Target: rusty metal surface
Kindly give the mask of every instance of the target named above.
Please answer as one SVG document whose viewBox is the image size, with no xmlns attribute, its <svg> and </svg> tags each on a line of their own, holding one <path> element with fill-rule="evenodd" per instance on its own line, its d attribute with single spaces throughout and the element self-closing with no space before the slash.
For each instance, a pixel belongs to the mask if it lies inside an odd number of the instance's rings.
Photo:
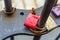
<svg viewBox="0 0 60 40">
<path fill-rule="evenodd" d="M 24 21 L 29 13 L 31 11 L 27 10 L 24 10 L 18 9 L 17 9 L 15 14 L 14 12 L 14 15 L 10 17 L 7 17 L 4 13 L 0 11 L 0 39 L 2 39 L 8 36 L 15 34 L 22 33 L 32 35 L 34 35 L 32 32 L 27 29 L 24 25 Z M 58 26 L 58 23 L 57 25 L 51 17 L 49 17 L 47 25 L 48 23 L 49 25 L 47 26 Z M 37 15 L 39 15 L 40 14 L 40 10 L 42 9 L 38 8 L 40 9 L 36 9 Z M 23 16 L 19 14 L 21 13 L 19 12 L 24 12 L 24 15 Z M 52 33 L 56 31 L 56 32 L 60 29 L 56 29 L 58 30 L 53 31 L 51 34 L 54 34 Z M 49 35 L 49 34 L 51 33 L 47 34 Z M 39 11 L 38 12 L 38 10 L 39 10 Z M 51 22 L 52 22 L 52 23 L 51 24 Z"/>
<path fill-rule="evenodd" d="M 39 0 L 41 1 L 37 0 L 39 1 L 35 0 L 31 0 L 31 2 L 27 0 L 12 0 L 12 4 L 14 8 L 15 6 L 17 9 L 16 13 L 12 16 L 10 17 L 5 16 L 3 12 L 1 11 L 4 10 L 4 2 L 2 0 L 0 3 L 0 40 L 4 38 L 13 34 L 20 33 L 24 33 L 32 35 L 35 35 L 30 31 L 23 25 L 24 23 L 24 21 L 30 11 L 29 11 L 33 6 L 36 10 L 37 16 L 38 15 L 39 15 L 42 9 L 40 7 L 44 4 L 44 0 L 43 1 Z M 58 28 L 54 30 L 47 34 L 42 36 L 44 39 L 44 37 L 51 39 L 52 37 L 52 39 L 56 37 L 60 32 L 60 30 L 59 32 L 60 28 Z M 59 19 L 58 21 L 54 19 L 57 19 L 53 17 L 53 20 L 50 16 L 47 22 L 48 25 L 49 23 L 49 26 L 58 26 L 60 22 L 60 20 L 59 22 L 60 18 Z M 23 16 L 19 14 L 21 13 L 19 12 L 22 12 L 23 10 L 24 14 Z M 38 9 L 36 9 L 36 8 L 37 8 Z M 53 16 L 53 15 L 52 14 L 52 16 Z M 55 33 L 55 34 L 54 35 L 54 33 Z M 54 36 L 54 37 L 53 38 L 53 36 Z M 50 37 L 51 38 L 49 38 L 49 37 Z M 46 38 L 46 40 L 47 40 L 47 39 Z"/>
</svg>

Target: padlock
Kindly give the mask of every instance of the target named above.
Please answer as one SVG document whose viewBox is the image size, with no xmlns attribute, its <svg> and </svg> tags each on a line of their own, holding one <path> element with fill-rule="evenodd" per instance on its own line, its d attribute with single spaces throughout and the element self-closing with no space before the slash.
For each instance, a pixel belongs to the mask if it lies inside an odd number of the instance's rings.
<svg viewBox="0 0 60 40">
<path fill-rule="evenodd" d="M 60 16 L 60 6 L 56 6 L 52 8 L 52 11 L 55 16 L 58 17 Z"/>
<path fill-rule="evenodd" d="M 39 18 L 39 16 L 37 16 L 31 13 L 30 12 L 26 19 L 24 23 L 24 25 L 28 28 L 35 29 L 36 27 L 37 22 Z"/>
</svg>

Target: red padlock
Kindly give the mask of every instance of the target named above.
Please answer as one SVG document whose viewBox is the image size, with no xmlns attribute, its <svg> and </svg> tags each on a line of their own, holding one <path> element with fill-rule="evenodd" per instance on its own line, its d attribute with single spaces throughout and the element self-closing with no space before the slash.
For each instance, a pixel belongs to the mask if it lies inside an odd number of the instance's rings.
<svg viewBox="0 0 60 40">
<path fill-rule="evenodd" d="M 26 19 L 24 23 L 24 25 L 28 28 L 35 29 L 36 27 L 37 22 L 39 18 L 40 17 L 33 14 L 29 13 L 29 14 Z"/>
</svg>

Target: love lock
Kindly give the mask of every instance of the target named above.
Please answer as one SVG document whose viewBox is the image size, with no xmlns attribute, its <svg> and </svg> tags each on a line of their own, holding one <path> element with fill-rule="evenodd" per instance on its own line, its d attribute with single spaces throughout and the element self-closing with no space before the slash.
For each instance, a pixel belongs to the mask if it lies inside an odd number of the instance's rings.
<svg viewBox="0 0 60 40">
<path fill-rule="evenodd" d="M 60 5 L 54 7 L 53 6 L 52 11 L 55 16 L 56 17 L 60 17 Z"/>
<path fill-rule="evenodd" d="M 49 27 L 39 28 L 36 26 L 37 22 L 40 17 L 32 14 L 30 13 L 27 17 L 24 23 L 24 25 L 28 28 L 35 34 L 43 34 L 47 33 L 49 29 L 56 28 L 54 27 Z"/>
<path fill-rule="evenodd" d="M 31 32 L 32 32 L 36 35 L 38 35 L 42 34 L 40 35 L 48 33 L 49 31 L 57 27 L 52 27 L 46 26 L 42 28 L 38 28 L 36 25 L 38 20 L 39 20 L 40 17 L 30 13 L 27 17 L 24 23 L 25 27 L 29 28 Z"/>
</svg>

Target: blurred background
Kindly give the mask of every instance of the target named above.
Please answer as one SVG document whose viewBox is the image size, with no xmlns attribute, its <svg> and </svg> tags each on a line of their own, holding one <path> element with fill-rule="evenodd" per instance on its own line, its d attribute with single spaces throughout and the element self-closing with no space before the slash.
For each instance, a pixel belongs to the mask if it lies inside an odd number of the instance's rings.
<svg viewBox="0 0 60 40">
<path fill-rule="evenodd" d="M 35 9 L 40 7 L 44 5 L 45 1 L 46 0 L 12 0 L 12 6 L 19 9 L 27 9 L 28 10 L 32 8 L 32 7 L 35 8 Z M 0 9 L 1 11 L 4 7 L 4 1 L 2 0 L 0 0 Z M 60 2 L 60 0 L 58 0 L 58 5 Z"/>
</svg>

